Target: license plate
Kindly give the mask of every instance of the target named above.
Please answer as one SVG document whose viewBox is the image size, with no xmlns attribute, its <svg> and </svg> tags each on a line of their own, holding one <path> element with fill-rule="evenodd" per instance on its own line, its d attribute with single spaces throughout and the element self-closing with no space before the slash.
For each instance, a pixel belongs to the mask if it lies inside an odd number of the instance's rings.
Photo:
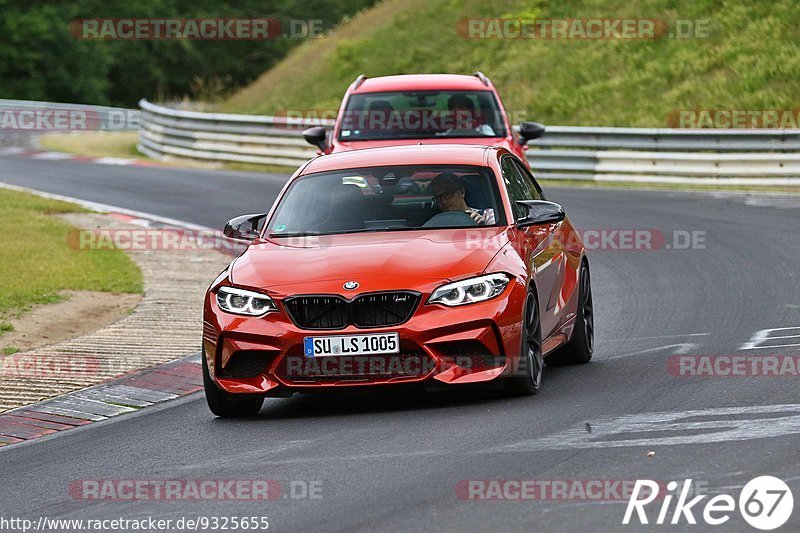
<svg viewBox="0 0 800 533">
<path fill-rule="evenodd" d="M 308 357 L 339 356 L 385 354 L 394 354 L 399 353 L 399 335 L 395 333 L 388 333 L 384 334 L 356 335 L 313 337 L 304 337 L 304 354 Z"/>
</svg>

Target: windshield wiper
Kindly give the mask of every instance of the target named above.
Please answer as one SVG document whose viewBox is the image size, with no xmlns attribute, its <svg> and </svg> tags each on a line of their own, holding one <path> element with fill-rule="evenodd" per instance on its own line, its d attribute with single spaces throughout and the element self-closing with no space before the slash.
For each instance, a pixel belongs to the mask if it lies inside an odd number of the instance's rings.
<svg viewBox="0 0 800 533">
<path fill-rule="evenodd" d="M 283 233 L 271 233 L 267 236 L 270 238 L 281 237 L 301 237 L 318 236 L 324 234 L 317 232 L 285 232 Z"/>
<path fill-rule="evenodd" d="M 365 228 L 339 231 L 334 233 L 321 234 L 324 235 L 344 234 L 363 233 L 377 232 L 388 231 L 402 231 L 409 230 L 422 229 L 417 227 L 397 226 L 388 226 L 390 227 L 372 228 Z"/>
<path fill-rule="evenodd" d="M 383 141 L 417 139 L 435 138 L 439 132 L 437 131 L 427 131 L 423 132 L 419 131 L 413 131 L 411 132 L 394 132 L 385 135 L 371 136 L 363 136 L 340 138 L 339 140 L 346 142 L 369 141 Z"/>
<path fill-rule="evenodd" d="M 451 138 L 474 138 L 493 137 L 497 137 L 497 135 L 492 135 L 486 134 L 479 132 L 474 132 L 470 130 L 448 130 L 444 131 L 436 132 L 435 136 L 440 138 L 444 137 Z"/>
<path fill-rule="evenodd" d="M 472 228 L 476 226 L 457 226 L 435 227 L 419 227 L 397 226 L 390 226 L 379 228 L 365 228 L 322 233 L 316 232 L 302 232 L 272 233 L 268 237 L 313 237 L 337 235 L 347 234 L 368 233 L 391 231 L 404 231 L 419 230 Z"/>
<path fill-rule="evenodd" d="M 333 235 L 343 234 L 362 233 L 386 231 L 398 231 L 420 229 L 422 228 L 402 226 L 391 226 L 383 228 L 364 228 L 331 232 L 296 232 L 270 233 L 267 237 L 313 237 Z"/>
</svg>

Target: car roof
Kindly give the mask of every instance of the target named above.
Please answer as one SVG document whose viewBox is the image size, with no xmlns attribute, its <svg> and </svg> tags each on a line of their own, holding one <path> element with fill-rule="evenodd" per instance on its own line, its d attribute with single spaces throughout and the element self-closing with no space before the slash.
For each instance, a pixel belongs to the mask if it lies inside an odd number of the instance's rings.
<svg viewBox="0 0 800 533">
<path fill-rule="evenodd" d="M 463 90 L 482 91 L 491 90 L 491 86 L 485 85 L 477 76 L 446 74 L 416 74 L 412 75 L 398 75 L 370 78 L 366 78 L 351 94 L 377 92 L 419 90 Z"/>
<path fill-rule="evenodd" d="M 390 165 L 429 165 L 433 164 L 450 165 L 463 165 L 486 166 L 487 162 L 486 155 L 487 151 L 505 151 L 505 148 L 480 145 L 454 144 L 430 144 L 428 145 L 408 145 L 372 148 L 342 152 L 320 156 L 310 161 L 302 171 L 301 175 L 313 173 L 354 168 Z"/>
</svg>

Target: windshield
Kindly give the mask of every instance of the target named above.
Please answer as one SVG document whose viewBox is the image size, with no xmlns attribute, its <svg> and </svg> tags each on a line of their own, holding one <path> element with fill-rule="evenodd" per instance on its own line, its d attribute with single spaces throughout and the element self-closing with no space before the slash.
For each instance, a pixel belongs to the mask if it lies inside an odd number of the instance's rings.
<svg viewBox="0 0 800 533">
<path fill-rule="evenodd" d="M 433 166 L 391 166 L 363 168 L 312 174 L 297 179 L 282 198 L 266 228 L 266 234 L 272 238 L 343 233 L 395 231 L 436 228 L 471 227 L 505 225 L 505 218 L 499 198 L 496 181 L 490 169 L 482 167 L 437 165 Z"/>
<path fill-rule="evenodd" d="M 491 91 L 407 91 L 355 94 L 350 96 L 342 118 L 339 141 L 382 140 L 447 137 L 451 138 L 478 137 L 505 137 L 506 131 L 496 99 Z"/>
</svg>

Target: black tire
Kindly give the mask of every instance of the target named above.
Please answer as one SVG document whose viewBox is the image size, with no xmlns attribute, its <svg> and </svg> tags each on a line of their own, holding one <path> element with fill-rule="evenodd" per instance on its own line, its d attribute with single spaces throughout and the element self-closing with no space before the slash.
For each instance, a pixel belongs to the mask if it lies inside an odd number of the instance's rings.
<svg viewBox="0 0 800 533">
<path fill-rule="evenodd" d="M 581 265 L 579 292 L 579 302 L 574 331 L 572 338 L 568 343 L 546 357 L 545 361 L 548 366 L 562 366 L 588 363 L 591 359 L 593 354 L 594 336 L 593 306 L 590 275 L 588 266 L 585 262 Z"/>
<path fill-rule="evenodd" d="M 529 289 L 523 309 L 522 334 L 520 353 L 523 357 L 517 370 L 517 374 L 508 379 L 506 387 L 511 394 L 520 396 L 536 394 L 541 385 L 543 370 L 541 327 L 537 300 L 534 292 Z"/>
<path fill-rule="evenodd" d="M 231 394 L 222 390 L 214 383 L 209 374 L 205 352 L 203 350 L 202 359 L 202 363 L 203 379 L 205 394 L 208 405 L 213 414 L 219 417 L 226 418 L 249 416 L 254 416 L 259 412 L 263 404 L 264 396 Z"/>
</svg>

